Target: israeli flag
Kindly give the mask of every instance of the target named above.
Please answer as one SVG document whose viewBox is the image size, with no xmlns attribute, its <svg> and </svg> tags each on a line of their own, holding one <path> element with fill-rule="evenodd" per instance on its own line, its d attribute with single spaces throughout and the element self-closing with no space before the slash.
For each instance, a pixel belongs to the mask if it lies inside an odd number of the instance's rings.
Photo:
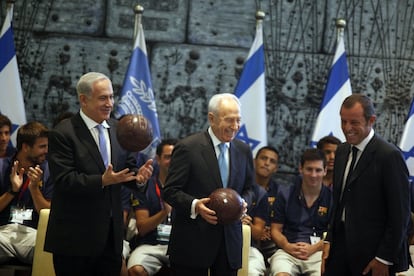
<svg viewBox="0 0 414 276">
<path fill-rule="evenodd" d="M 262 20 L 257 20 L 255 39 L 249 53 L 239 80 L 234 93 L 239 99 L 241 104 L 242 125 L 236 137 L 250 145 L 254 155 L 256 154 L 257 150 L 264 146 L 267 146 L 267 134 L 266 111 L 265 71 L 265 61 L 263 39 Z"/>
<path fill-rule="evenodd" d="M 1 86 L 0 97 L 0 113 L 7 116 L 12 121 L 11 140 L 15 146 L 16 136 L 17 132 L 15 130 L 21 125 L 26 124 L 26 116 L 24 103 L 21 84 L 19 74 L 14 43 L 14 38 L 12 26 L 13 8 L 13 4 L 9 4 L 7 11 L 5 20 L 0 33 L 0 82 Z"/>
<path fill-rule="evenodd" d="M 408 169 L 409 169 L 410 179 L 413 183 L 414 179 L 414 98 L 413 100 L 410 109 L 407 121 L 406 121 L 402 136 L 400 143 L 400 147 L 403 153 Z"/>
<path fill-rule="evenodd" d="M 152 85 L 147 55 L 145 39 L 142 24 L 138 24 L 138 29 L 134 45 L 134 49 L 128 67 L 127 73 L 125 77 L 123 87 L 121 93 L 121 97 L 116 110 L 114 114 L 116 118 L 120 118 L 122 115 L 131 114 L 135 114 L 142 115 L 151 122 L 153 130 L 153 140 L 149 146 L 141 152 L 151 158 L 155 157 L 156 148 L 161 141 L 161 137 L 159 127 L 158 117 Z"/>
<path fill-rule="evenodd" d="M 323 99 L 312 137 L 311 142 L 311 146 L 314 147 L 321 138 L 328 135 L 332 135 L 345 142 L 345 137 L 341 129 L 340 108 L 345 98 L 351 95 L 352 91 L 349 76 L 345 50 L 343 36 L 343 32 L 340 30 L 338 39 L 337 46 L 333 62 L 328 78 Z"/>
</svg>

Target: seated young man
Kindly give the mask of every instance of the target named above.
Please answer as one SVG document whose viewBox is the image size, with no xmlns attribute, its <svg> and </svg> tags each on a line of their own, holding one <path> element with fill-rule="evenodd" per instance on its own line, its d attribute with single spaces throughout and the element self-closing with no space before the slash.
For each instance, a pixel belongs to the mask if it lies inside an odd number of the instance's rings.
<svg viewBox="0 0 414 276">
<path fill-rule="evenodd" d="M 322 150 L 324 152 L 327 164 L 327 172 L 323 179 L 323 184 L 330 188 L 330 190 L 332 190 L 333 182 L 333 173 L 335 157 L 337 147 L 342 143 L 337 137 L 330 135 L 323 137 L 318 141 L 317 145 L 316 145 L 318 149 Z"/>
<path fill-rule="evenodd" d="M 12 157 L 15 153 L 15 149 L 11 143 L 10 141 L 11 137 L 12 124 L 10 119 L 6 116 L 2 114 L 0 114 L 0 158 Z"/>
<path fill-rule="evenodd" d="M 53 191 L 53 185 L 49 176 L 49 168 L 46 158 L 48 151 L 48 129 L 40 123 L 36 122 L 31 122 L 20 127 L 17 134 L 17 152 L 14 156 L 0 159 L 0 263 L 5 263 L 12 259 L 17 259 L 22 262 L 30 264 L 33 260 L 35 243 L 40 210 L 44 208 L 50 208 L 50 202 Z"/>
<path fill-rule="evenodd" d="M 135 275 L 153 275 L 159 271 L 163 266 L 169 266 L 169 259 L 167 253 L 169 234 L 171 227 L 171 207 L 168 203 L 164 202 L 161 196 L 168 170 L 173 149 L 176 141 L 172 139 L 164 140 L 158 145 L 156 152 L 156 158 L 159 168 L 158 172 L 149 180 L 147 189 L 145 194 L 133 192 L 133 200 L 132 205 L 135 211 L 136 223 L 138 231 L 138 236 L 136 239 L 137 246 L 132 252 L 128 260 L 128 272 L 130 276 Z"/>
<path fill-rule="evenodd" d="M 271 274 L 273 276 L 283 276 L 304 274 L 308 275 L 317 276 L 321 276 L 321 267 L 323 244 L 323 233 L 327 231 L 329 219 L 331 213 L 332 199 L 332 194 L 328 187 L 322 184 L 323 177 L 326 173 L 326 160 L 323 152 L 318 149 L 308 149 L 302 154 L 299 170 L 302 177 L 298 179 L 297 183 L 279 189 L 278 199 L 274 205 L 274 209 L 275 215 L 272 220 L 271 229 L 272 239 L 275 241 L 279 248 L 273 256 L 269 259 Z"/>
<path fill-rule="evenodd" d="M 268 266 L 267 259 L 273 255 L 277 249 L 277 246 L 271 238 L 270 229 L 271 218 L 274 217 L 273 206 L 277 199 L 278 190 L 280 185 L 274 180 L 272 178 L 278 170 L 279 164 L 279 153 L 276 148 L 269 146 L 265 146 L 258 150 L 254 161 L 255 169 L 255 177 L 257 184 L 267 191 L 266 198 L 268 209 L 268 214 L 266 217 L 266 222 L 264 231 L 257 241 L 256 246 L 263 255 L 267 266 Z"/>
<path fill-rule="evenodd" d="M 258 243 L 265 232 L 265 226 L 268 219 L 269 210 L 267 197 L 267 193 L 265 189 L 257 184 L 255 184 L 254 187 L 255 198 L 252 203 L 251 207 L 248 210 L 246 215 L 242 217 L 242 223 L 250 226 L 251 230 L 251 237 L 252 237 L 250 250 L 249 253 L 249 259 L 248 274 L 251 276 L 256 276 L 264 275 L 266 271 L 266 267 L 263 255 L 258 248 Z"/>
</svg>

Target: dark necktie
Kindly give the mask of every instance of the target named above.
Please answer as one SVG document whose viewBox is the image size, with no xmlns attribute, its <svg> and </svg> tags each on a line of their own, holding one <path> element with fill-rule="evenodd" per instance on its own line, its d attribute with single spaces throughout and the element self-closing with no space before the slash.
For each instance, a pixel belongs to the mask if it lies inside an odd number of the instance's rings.
<svg viewBox="0 0 414 276">
<path fill-rule="evenodd" d="M 351 162 L 347 176 L 346 181 L 346 187 L 349 182 L 352 174 L 352 173 L 354 169 L 357 157 L 358 150 L 359 149 L 354 146 L 351 147 L 352 153 L 352 158 Z"/>
<path fill-rule="evenodd" d="M 228 177 L 228 168 L 227 163 L 225 157 L 225 152 L 227 149 L 227 147 L 225 143 L 220 143 L 222 144 L 219 144 L 220 153 L 219 154 L 218 160 L 223 187 L 225 188 L 227 187 Z"/>
<path fill-rule="evenodd" d="M 99 149 L 106 169 L 107 165 L 108 167 L 109 161 L 107 147 L 104 132 L 105 129 L 103 125 L 99 124 L 100 125 L 96 125 L 97 130 L 98 128 L 99 134 Z"/>
<path fill-rule="evenodd" d="M 341 200 L 339 205 L 340 219 L 341 217 L 340 221 L 344 221 L 345 219 L 344 209 L 346 201 L 346 194 L 347 194 L 346 190 L 351 178 L 355 165 L 357 157 L 358 150 L 359 149 L 354 146 L 351 146 L 352 157 L 351 162 L 345 181 L 345 183 L 342 190 L 341 196 Z"/>
</svg>

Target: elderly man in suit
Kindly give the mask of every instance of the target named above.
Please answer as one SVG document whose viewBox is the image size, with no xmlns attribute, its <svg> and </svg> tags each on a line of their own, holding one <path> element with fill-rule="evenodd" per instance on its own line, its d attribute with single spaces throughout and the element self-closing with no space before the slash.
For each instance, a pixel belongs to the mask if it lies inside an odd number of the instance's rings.
<svg viewBox="0 0 414 276">
<path fill-rule="evenodd" d="M 53 253 L 54 268 L 57 275 L 119 275 L 121 266 L 121 258 L 123 239 L 123 222 L 121 202 L 121 182 L 131 188 L 136 189 L 152 175 L 152 160 L 147 161 L 138 171 L 134 154 L 122 149 L 116 138 L 117 121 L 109 117 L 114 104 L 112 83 L 103 73 L 91 72 L 82 76 L 78 82 L 77 89 L 78 96 L 81 107 L 79 112 L 74 116 L 59 123 L 49 136 L 49 161 L 51 176 L 54 182 L 54 192 L 45 243 L 45 250 Z"/>
<path fill-rule="evenodd" d="M 334 184 L 333 188 L 334 204 L 334 213 L 324 250 L 323 260 L 327 258 L 325 275 L 345 276 L 362 275 L 392 275 L 396 272 L 406 270 L 409 262 L 407 237 L 410 214 L 408 172 L 405 162 L 399 149 L 384 140 L 374 132 L 373 127 L 376 117 L 372 102 L 368 97 L 360 94 L 353 94 L 345 99 L 340 110 L 342 129 L 346 138 L 346 143 L 339 145 L 336 152 L 334 168 Z"/>
<path fill-rule="evenodd" d="M 234 138 L 240 127 L 241 119 L 240 103 L 235 95 L 227 93 L 213 95 L 209 102 L 208 109 L 208 121 L 210 126 L 207 130 L 190 136 L 177 143 L 174 149 L 164 191 L 164 199 L 176 210 L 176 216 L 173 221 L 168 252 L 170 257 L 171 267 L 173 275 L 207 275 L 209 267 L 212 276 L 219 275 L 236 275 L 238 270 L 241 266 L 242 244 L 242 232 L 240 220 L 228 225 L 218 224 L 215 212 L 207 207 L 209 200 L 208 195 L 218 188 L 226 187 L 234 189 L 244 198 L 246 202 L 250 204 L 253 193 L 254 174 L 252 154 L 248 145 Z M 220 171 L 219 160 L 221 151 L 224 155 L 224 167 L 228 169 Z M 225 149 L 219 149 L 220 145 Z"/>
</svg>

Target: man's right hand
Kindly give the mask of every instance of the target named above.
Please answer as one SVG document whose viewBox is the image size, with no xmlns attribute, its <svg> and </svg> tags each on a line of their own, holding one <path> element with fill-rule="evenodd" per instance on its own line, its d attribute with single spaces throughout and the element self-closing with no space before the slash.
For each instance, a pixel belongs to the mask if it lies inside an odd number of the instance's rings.
<svg viewBox="0 0 414 276">
<path fill-rule="evenodd" d="M 13 165 L 10 176 L 11 186 L 12 191 L 15 192 L 19 192 L 22 186 L 23 182 L 23 176 L 25 171 L 24 168 L 20 168 L 19 170 L 19 161 L 15 160 L 13 164 Z"/>
<path fill-rule="evenodd" d="M 104 173 L 102 176 L 102 184 L 103 188 L 105 186 L 122 183 L 123 182 L 127 182 L 135 180 L 136 177 L 134 172 L 127 168 L 122 170 L 118 172 L 113 171 L 113 168 L 112 164 L 109 164 Z"/>
<path fill-rule="evenodd" d="M 195 208 L 196 214 L 200 215 L 203 219 L 205 219 L 208 223 L 216 225 L 218 223 L 218 219 L 214 210 L 209 209 L 206 205 L 210 200 L 210 198 L 202 198 L 197 201 Z"/>
</svg>

